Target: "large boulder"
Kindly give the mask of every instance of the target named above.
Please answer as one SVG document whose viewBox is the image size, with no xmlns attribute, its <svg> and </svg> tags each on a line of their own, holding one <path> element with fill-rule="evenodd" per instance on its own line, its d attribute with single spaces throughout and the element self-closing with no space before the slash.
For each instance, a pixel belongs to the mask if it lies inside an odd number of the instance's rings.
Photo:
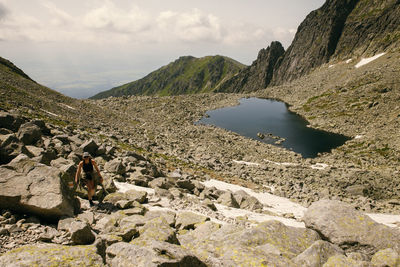
<svg viewBox="0 0 400 267">
<path fill-rule="evenodd" d="M 93 156 L 93 157 L 96 156 L 97 152 L 97 151 L 99 147 L 93 139 L 87 141 L 80 146 L 80 150 L 83 152 L 87 152 Z"/>
<path fill-rule="evenodd" d="M 344 251 L 337 246 L 325 241 L 319 240 L 312 245 L 308 248 L 302 253 L 293 259 L 293 262 L 299 266 L 310 267 L 321 267 L 331 257 L 337 255 L 344 255 Z"/>
<path fill-rule="evenodd" d="M 240 207 L 235 198 L 232 192 L 226 191 L 228 192 L 223 193 L 217 200 L 217 202 L 221 204 L 229 207 L 238 208 Z"/>
<path fill-rule="evenodd" d="M 144 226 L 140 228 L 139 233 L 140 237 L 131 241 L 131 244 L 144 245 L 154 240 L 162 242 L 167 242 L 173 244 L 179 244 L 176 235 L 175 230 L 170 226 L 165 218 L 159 217 L 160 218 L 155 218 L 147 222 Z"/>
<path fill-rule="evenodd" d="M 277 221 L 269 221 L 260 224 L 252 229 L 245 229 L 239 226 L 225 225 L 221 227 L 215 223 L 207 222 L 197 227 L 194 231 L 190 231 L 186 234 L 179 236 L 179 240 L 182 246 L 190 250 L 201 259 L 210 265 L 235 266 L 296 266 L 291 260 L 309 247 L 316 241 L 320 239 L 319 235 L 313 230 L 301 228 L 288 227 Z"/>
<path fill-rule="evenodd" d="M 400 252 L 400 231 L 375 222 L 371 218 L 357 210 L 350 205 L 339 201 L 327 200 L 321 200 L 311 205 L 306 212 L 303 219 L 307 227 L 318 231 L 324 238 L 332 243 L 345 247 L 349 245 L 356 245 L 365 248 L 365 250 L 375 252 L 382 249 L 391 248 Z"/>
<path fill-rule="evenodd" d="M 20 118 L 12 115 L 6 112 L 0 111 L 0 128 L 3 128 L 8 129 L 14 132 L 17 132 L 20 126 L 24 121 Z"/>
<path fill-rule="evenodd" d="M 73 244 L 81 245 L 85 245 L 94 243 L 95 237 L 88 223 L 89 222 L 77 221 L 73 221 L 68 229 L 71 235 L 71 240 L 75 243 Z"/>
<path fill-rule="evenodd" d="M 119 174 L 121 175 L 125 174 L 126 170 L 126 168 L 123 164 L 121 159 L 117 158 L 113 160 L 106 163 L 104 169 L 105 167 L 105 170 L 111 173 Z"/>
<path fill-rule="evenodd" d="M 210 218 L 202 215 L 191 212 L 182 212 L 177 214 L 176 219 L 176 228 L 179 229 L 193 229 L 198 225 L 210 220 Z"/>
<path fill-rule="evenodd" d="M 371 265 L 367 262 L 356 260 L 346 256 L 338 254 L 331 257 L 328 260 L 323 266 L 324 267 L 343 267 L 341 266 L 350 267 L 370 267 Z"/>
<path fill-rule="evenodd" d="M 20 212 L 32 214 L 50 220 L 56 220 L 63 216 L 73 216 L 75 203 L 73 196 L 68 191 L 66 187 L 60 178 L 60 170 L 37 163 L 27 174 L 20 173 L 13 169 L 0 167 L 0 209 L 11 209 Z"/>
<path fill-rule="evenodd" d="M 21 126 L 17 134 L 18 138 L 26 145 L 30 145 L 34 144 L 41 139 L 42 134 L 42 130 L 39 126 L 32 122 L 29 122 L 22 125 Z"/>
<path fill-rule="evenodd" d="M 396 267 L 400 266 L 400 257 L 399 253 L 398 253 L 392 249 L 388 248 L 388 249 L 381 250 L 379 251 L 372 257 L 371 262 L 373 266 L 382 267 L 387 266 L 392 267 Z"/>
<path fill-rule="evenodd" d="M 97 249 L 93 246 L 65 246 L 53 244 L 37 244 L 35 245 L 28 245 L 10 251 L 0 256 L 0 266 L 14 266 L 16 267 L 31 266 L 104 266 L 102 257 L 96 253 Z"/>
<path fill-rule="evenodd" d="M 207 266 L 189 251 L 182 248 L 180 246 L 164 242 L 153 241 L 145 247 L 121 242 L 109 246 L 106 251 L 107 257 L 107 263 L 112 267 L 126 266 L 147 267 L 176 266 L 185 267 L 203 267 Z"/>
<path fill-rule="evenodd" d="M 259 200 L 258 199 L 254 197 L 249 195 L 249 194 L 242 190 L 240 190 L 233 193 L 234 197 L 241 209 L 254 210 L 262 210 L 263 208 L 263 204 L 259 202 Z"/>
<path fill-rule="evenodd" d="M 0 164 L 6 164 L 16 157 L 21 154 L 26 154 L 24 155 L 32 156 L 32 155 L 22 142 L 13 134 L 10 134 L 6 135 L 0 135 Z"/>
<path fill-rule="evenodd" d="M 142 204 L 147 202 L 147 192 L 143 191 L 137 191 L 132 189 L 124 193 L 118 192 L 112 193 L 106 196 L 104 199 L 105 202 L 109 202 L 113 204 L 116 204 L 117 202 L 125 200 L 134 202 L 136 201 Z"/>
</svg>

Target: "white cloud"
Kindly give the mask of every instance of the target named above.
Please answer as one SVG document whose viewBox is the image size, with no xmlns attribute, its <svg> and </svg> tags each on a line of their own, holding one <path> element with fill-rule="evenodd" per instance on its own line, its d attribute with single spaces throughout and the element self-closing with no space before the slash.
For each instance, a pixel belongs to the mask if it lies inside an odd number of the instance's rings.
<svg viewBox="0 0 400 267">
<path fill-rule="evenodd" d="M 172 45 L 189 43 L 204 43 L 236 46 L 246 43 L 265 42 L 271 34 L 270 30 L 249 24 L 241 24 L 229 21 L 222 21 L 218 16 L 196 9 L 178 12 L 169 10 L 159 12 L 155 14 L 135 6 L 128 8 L 123 8 L 108 0 L 103 1 L 78 15 L 69 13 L 48 0 L 40 0 L 42 14 L 37 15 L 32 11 L 28 15 L 15 8 L 4 22 L 0 20 L 0 38 L 6 40 L 29 40 L 37 42 L 68 42 L 100 44 L 133 44 L 137 43 L 146 44 L 162 43 Z M 287 33 L 279 30 L 275 35 L 278 37 L 282 36 L 286 37 Z M 0 5 L 0 19 L 2 10 L 7 10 Z"/>
<path fill-rule="evenodd" d="M 115 6 L 115 4 L 109 1 L 106 1 L 103 6 L 94 9 L 90 11 L 84 16 L 83 21 L 83 25 L 89 28 L 95 29 L 99 29 L 112 32 L 124 33 L 128 34 L 148 30 L 151 26 L 151 22 L 150 15 L 144 11 L 137 7 L 132 7 L 128 10 L 124 10 Z"/>
<path fill-rule="evenodd" d="M 214 42 L 218 42 L 222 40 L 222 27 L 219 18 L 211 14 L 204 14 L 198 9 L 190 10 L 192 11 L 179 13 L 170 11 L 161 12 L 156 21 L 158 29 L 157 32 L 161 33 L 164 38 L 176 38 L 183 41 L 190 42 L 207 41 Z"/>
<path fill-rule="evenodd" d="M 4 20 L 8 13 L 9 12 L 7 8 L 0 2 L 0 21 Z"/>
</svg>

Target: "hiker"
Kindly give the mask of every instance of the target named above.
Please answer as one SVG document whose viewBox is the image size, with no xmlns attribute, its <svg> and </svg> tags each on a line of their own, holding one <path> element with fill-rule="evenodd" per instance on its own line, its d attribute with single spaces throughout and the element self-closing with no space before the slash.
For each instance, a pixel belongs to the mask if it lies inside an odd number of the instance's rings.
<svg viewBox="0 0 400 267">
<path fill-rule="evenodd" d="M 92 197 L 94 196 L 98 181 L 97 176 L 100 178 L 100 184 L 104 183 L 103 182 L 103 178 L 102 177 L 99 169 L 96 162 L 92 159 L 90 154 L 88 152 L 84 152 L 83 155 L 83 160 L 79 163 L 75 178 L 75 183 L 78 184 L 78 183 L 82 169 L 83 169 L 82 182 L 87 185 L 88 197 L 90 205 L 91 206 L 95 205 L 93 204 Z M 95 173 L 95 169 L 96 171 L 98 173 Z"/>
</svg>

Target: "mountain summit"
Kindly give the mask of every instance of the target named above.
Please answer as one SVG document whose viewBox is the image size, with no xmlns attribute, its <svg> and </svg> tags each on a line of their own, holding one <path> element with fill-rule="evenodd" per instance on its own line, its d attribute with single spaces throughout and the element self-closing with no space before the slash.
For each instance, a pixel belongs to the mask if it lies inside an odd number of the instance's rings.
<svg viewBox="0 0 400 267">
<path fill-rule="evenodd" d="M 294 80 L 308 74 L 311 70 L 331 61 L 338 61 L 361 56 L 372 56 L 378 53 L 392 50 L 400 46 L 400 0 L 327 0 L 322 7 L 310 13 L 298 28 L 293 42 L 284 53 L 276 49 L 278 43 L 274 42 L 265 50 L 276 52 L 271 58 L 271 53 L 265 53 L 261 50 L 258 58 L 250 67 L 243 70 L 236 76 L 222 85 L 219 91 L 229 92 L 255 91 L 269 86 L 278 85 Z M 269 78 L 265 79 L 266 71 Z M 276 56 L 281 56 L 277 60 Z"/>
<path fill-rule="evenodd" d="M 244 65 L 230 58 L 221 56 L 209 56 L 201 58 L 197 58 L 190 56 L 184 56 L 169 64 L 151 73 L 142 79 L 119 86 L 107 91 L 102 92 L 90 98 L 99 99 L 113 96 L 136 95 L 172 95 L 189 94 L 216 91 L 222 83 L 237 74 L 244 66 Z"/>
</svg>

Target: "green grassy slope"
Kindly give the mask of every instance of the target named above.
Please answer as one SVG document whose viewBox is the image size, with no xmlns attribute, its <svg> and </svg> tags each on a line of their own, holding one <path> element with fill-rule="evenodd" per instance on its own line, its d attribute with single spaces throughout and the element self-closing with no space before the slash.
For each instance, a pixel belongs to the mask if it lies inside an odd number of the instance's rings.
<svg viewBox="0 0 400 267">
<path fill-rule="evenodd" d="M 221 83 L 237 74 L 241 69 L 246 66 L 232 59 L 221 56 L 209 56 L 201 58 L 197 58 L 189 56 L 185 56 L 151 73 L 142 79 L 116 87 L 110 90 L 102 92 L 90 98 L 99 99 L 113 96 L 136 95 L 158 95 L 162 96 L 200 93 L 216 91 Z"/>
</svg>

